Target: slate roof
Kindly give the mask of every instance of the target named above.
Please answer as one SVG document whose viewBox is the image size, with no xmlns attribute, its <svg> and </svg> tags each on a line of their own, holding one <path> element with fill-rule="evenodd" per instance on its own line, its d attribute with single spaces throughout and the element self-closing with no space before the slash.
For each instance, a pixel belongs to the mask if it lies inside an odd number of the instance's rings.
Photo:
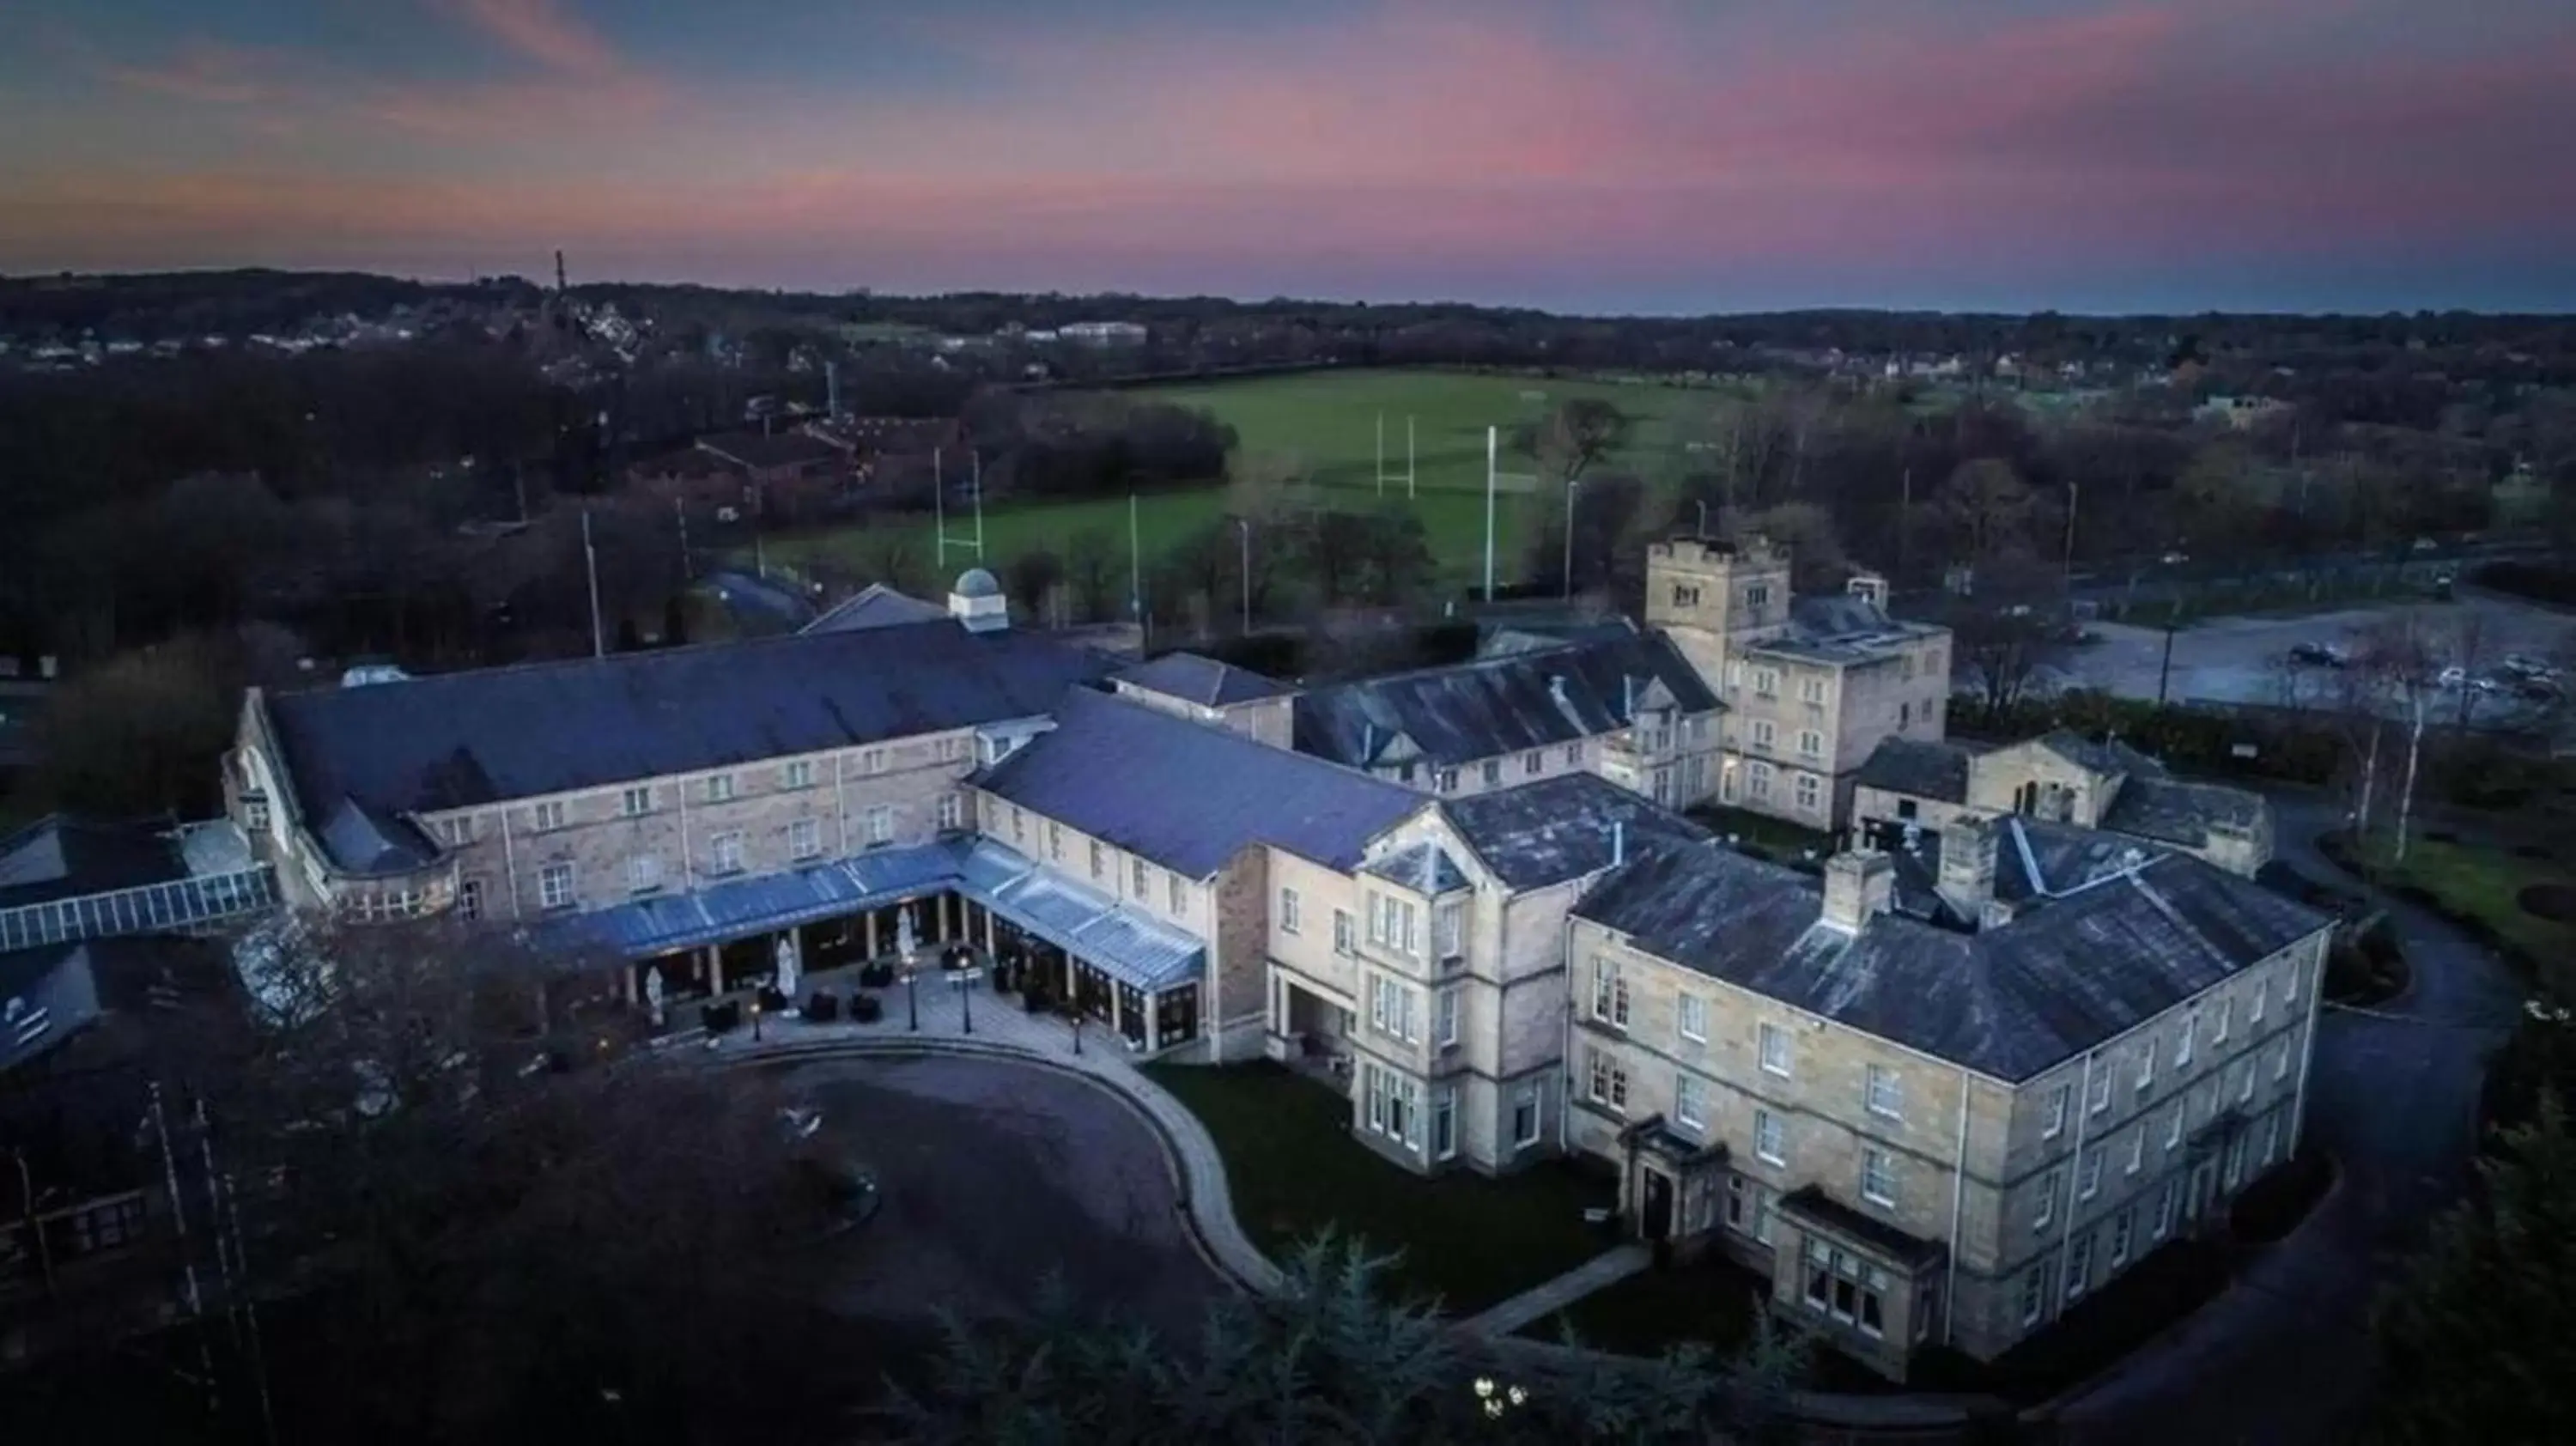
<svg viewBox="0 0 2576 1446">
<path fill-rule="evenodd" d="M 2251 830 L 2259 826 L 2267 807 L 2263 798 L 2247 790 L 2215 784 L 2189 782 L 2164 776 L 2132 775 L 2123 782 L 2102 818 L 2102 828 L 2192 848 L 2204 844 L 2212 824 L 2224 824 Z"/>
<path fill-rule="evenodd" d="M 1820 924 L 1821 886 L 1802 875 L 1722 850 L 1657 850 L 1607 875 L 1576 908 L 1577 915 L 1623 933 L 1651 955 L 2010 1083 L 2030 1079 L 2329 925 L 2329 917 L 2187 855 L 2169 853 L 2031 905 L 2009 923 L 1971 934 L 1891 913 L 1876 915 L 1851 934 Z"/>
<path fill-rule="evenodd" d="M 1856 774 L 1856 785 L 1955 804 L 1966 803 L 1973 751 L 1954 743 L 1890 737 L 1880 742 Z"/>
<path fill-rule="evenodd" d="M 1425 805 L 1424 796 L 1370 776 L 1113 696 L 1078 689 L 1063 696 L 1055 726 L 980 774 L 978 784 L 1002 798 L 1191 878 L 1211 877 L 1249 843 L 1265 842 L 1322 865 L 1347 871 L 1358 866 L 1368 841 Z"/>
<path fill-rule="evenodd" d="M 1479 641 L 1478 656 L 1491 657 L 1556 648 L 1575 643 L 1613 640 L 1638 633 L 1637 624 L 1622 615 L 1602 619 L 1553 622 L 1518 621 L 1496 625 Z"/>
<path fill-rule="evenodd" d="M 977 635 L 945 620 L 550 662 L 425 677 L 368 687 L 278 694 L 265 700 L 281 756 L 306 821 L 326 836 L 346 800 L 362 811 L 346 831 L 355 853 L 331 855 L 341 867 L 365 867 L 369 831 L 400 815 L 493 803 L 1048 713 L 1069 686 L 1098 680 L 1111 666 L 1106 658 L 1035 635 L 1007 631 Z"/>
<path fill-rule="evenodd" d="M 1364 872 L 1386 879 L 1430 897 L 1469 887 L 1470 880 L 1453 857 L 1436 843 L 1425 842 L 1375 858 L 1364 866 Z"/>
<path fill-rule="evenodd" d="M 1861 662 L 1888 655 L 1893 645 L 1940 631 L 1936 626 L 1895 619 L 1878 605 L 1854 594 L 1802 594 L 1791 597 L 1784 629 L 1768 639 L 1748 646 L 1748 651 L 1826 662 Z"/>
<path fill-rule="evenodd" d="M 1661 634 L 1636 633 L 1555 648 L 1515 653 L 1307 691 L 1294 706 L 1294 745 L 1301 751 L 1361 768 L 1387 757 L 1386 746 L 1400 735 L 1419 747 L 1423 760 L 1448 766 L 1585 739 L 1625 726 L 1631 721 L 1631 688 L 1641 697 L 1649 683 L 1659 680 L 1685 712 L 1713 712 L 1721 704 L 1672 642 Z"/>
<path fill-rule="evenodd" d="M 822 613 L 800 630 L 807 633 L 850 631 L 937 620 L 949 616 L 945 607 L 901 593 L 883 583 L 875 583 Z"/>
<path fill-rule="evenodd" d="M 1115 675 L 1112 682 L 1145 689 L 1213 709 L 1293 693 L 1294 688 L 1254 672 L 1189 652 L 1171 652 Z"/>
<path fill-rule="evenodd" d="M 87 943 L 72 943 L 0 954 L 0 1074 L 31 1061 L 62 1044 L 101 1016 L 101 999 Z"/>
<path fill-rule="evenodd" d="M 162 824 L 77 819 L 57 813 L 0 837 L 0 910 L 98 894 L 185 878 L 189 871 Z"/>
<path fill-rule="evenodd" d="M 1917 1236 L 1836 1199 L 1812 1182 L 1786 1194 L 1777 1201 L 1777 1208 L 1785 1214 L 1855 1240 L 1901 1263 L 1917 1267 L 1946 1255 L 1946 1244 L 1940 1240 Z"/>
<path fill-rule="evenodd" d="M 2097 774 L 2122 774 L 2133 778 L 2165 775 L 2164 764 L 2115 739 L 2098 743 L 2068 729 L 2056 729 L 2035 740 L 2039 745 L 2063 759 Z"/>
<path fill-rule="evenodd" d="M 649 478 L 667 477 L 688 480 L 737 475 L 740 467 L 727 459 L 695 446 L 655 455 L 635 462 L 627 469 L 631 475 Z"/>
<path fill-rule="evenodd" d="M 1714 847 L 1716 835 L 1703 827 L 1595 774 L 1562 774 L 1525 785 L 1442 801 L 1440 806 L 1463 841 L 1509 887 L 1516 890 L 1542 887 L 1611 867 L 1615 851 L 1623 846 L 1631 858 L 1653 847 Z"/>
<path fill-rule="evenodd" d="M 345 795 L 322 816 L 316 831 L 326 853 L 345 871 L 368 875 L 400 874 L 423 868 L 436 859 L 439 847 L 409 820 Z"/>
</svg>

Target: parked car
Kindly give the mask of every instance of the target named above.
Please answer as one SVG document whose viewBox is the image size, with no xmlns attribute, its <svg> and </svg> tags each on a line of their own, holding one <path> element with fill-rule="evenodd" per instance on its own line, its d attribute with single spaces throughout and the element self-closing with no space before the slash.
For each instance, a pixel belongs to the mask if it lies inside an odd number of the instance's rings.
<svg viewBox="0 0 2576 1446">
<path fill-rule="evenodd" d="M 2287 655 L 2293 664 L 2343 668 L 2349 664 L 2349 654 L 2338 645 L 2316 642 L 2303 642 L 2293 646 Z"/>
<path fill-rule="evenodd" d="M 2544 661 L 2520 654 L 2508 654 L 2499 665 L 2499 672 L 2515 678 L 2549 679 L 2555 676 L 2555 669 Z"/>
<path fill-rule="evenodd" d="M 2456 664 L 2443 668 L 2437 676 L 2437 685 L 2446 690 L 2458 689 L 2467 682 L 2466 670 Z"/>
</svg>

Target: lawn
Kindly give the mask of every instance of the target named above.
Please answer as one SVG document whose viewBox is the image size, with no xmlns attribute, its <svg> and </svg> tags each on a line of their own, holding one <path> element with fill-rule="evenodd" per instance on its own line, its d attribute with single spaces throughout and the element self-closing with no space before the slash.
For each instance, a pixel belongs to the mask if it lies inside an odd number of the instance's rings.
<svg viewBox="0 0 2576 1446">
<path fill-rule="evenodd" d="M 1485 428 L 1534 420 L 1569 396 L 1611 399 L 1634 420 L 1626 444 L 1610 464 L 1638 472 L 1654 488 L 1670 486 L 1680 475 L 1687 418 L 1723 404 L 1724 393 L 1664 386 L 1411 370 L 1338 370 L 1129 391 L 1123 395 L 1209 410 L 1239 432 L 1236 462 L 1271 454 L 1293 454 L 1305 463 L 1333 505 L 1358 510 L 1378 505 L 1382 497 L 1375 479 L 1378 417 L 1385 415 L 1388 481 L 1383 499 L 1412 507 L 1422 516 L 1443 585 L 1462 588 L 1481 580 L 1484 549 Z M 1129 524 L 1126 498 L 994 506 L 985 517 L 984 561 L 993 568 L 1037 547 L 1062 552 L 1068 539 L 1086 530 L 1104 533 L 1124 556 Z M 1195 529 L 1226 515 L 1222 478 L 1202 486 L 1143 495 L 1136 510 L 1139 544 L 1149 563 Z M 917 515 L 768 541 L 769 556 L 789 563 L 819 554 L 857 563 L 876 555 L 887 529 L 896 529 L 925 555 L 934 548 L 933 519 Z M 1495 509 L 1497 559 L 1506 577 L 1515 569 L 1522 544 L 1523 510 L 1506 494 Z M 967 565 L 973 554 L 954 545 L 974 532 L 972 516 L 950 516 L 944 573 Z M 1404 479 L 1406 417 L 1415 422 L 1414 495 L 1407 499 Z M 1536 462 L 1506 453 L 1499 464 L 1504 473 L 1533 473 Z"/>
<path fill-rule="evenodd" d="M 1348 1136 L 1349 1102 L 1317 1083 L 1265 1062 L 1231 1067 L 1148 1065 L 1146 1073 L 1182 1101 L 1206 1125 L 1224 1160 L 1235 1216 L 1253 1242 L 1276 1260 L 1327 1229 L 1358 1237 L 1380 1252 L 1399 1252 L 1389 1283 L 1402 1295 L 1435 1296 L 1454 1312 L 1473 1313 L 1580 1265 L 1611 1245 L 1581 1219 L 1585 1207 L 1612 1204 L 1611 1184 L 1565 1165 L 1548 1164 L 1499 1180 L 1462 1172 L 1424 1179 L 1382 1159 Z"/>
<path fill-rule="evenodd" d="M 2576 957 L 2576 927 L 2534 915 L 2523 908 L 2517 898 L 2526 887 L 2550 884 L 2566 886 L 2572 882 L 2567 867 L 2553 859 L 2528 857 L 2496 847 L 2472 844 L 2426 832 L 2411 840 L 2403 863 L 2390 859 L 2385 843 L 2374 842 L 2370 858 L 2373 877 L 2385 887 L 2419 889 L 2447 913 L 2467 919 L 2538 966 L 2564 968 L 2564 961 Z"/>
<path fill-rule="evenodd" d="M 1569 1327 L 1575 1340 L 1588 1347 L 1648 1358 L 1685 1344 L 1706 1344 L 1721 1358 L 1733 1357 L 1748 1341 L 1769 1287 L 1761 1278 L 1714 1254 L 1688 1265 L 1642 1271 L 1609 1285 L 1520 1330 L 1518 1336 L 1554 1343 L 1563 1340 Z"/>
</svg>

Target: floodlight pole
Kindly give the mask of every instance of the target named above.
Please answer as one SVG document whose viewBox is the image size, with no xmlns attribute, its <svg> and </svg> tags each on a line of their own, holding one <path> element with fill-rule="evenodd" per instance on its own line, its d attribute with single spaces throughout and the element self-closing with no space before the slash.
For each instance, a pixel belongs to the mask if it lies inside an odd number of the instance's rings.
<svg viewBox="0 0 2576 1446">
<path fill-rule="evenodd" d="M 1563 596 L 1570 601 L 1572 593 L 1571 584 L 1571 573 L 1574 544 L 1574 520 L 1576 499 L 1579 487 L 1579 478 L 1569 478 L 1567 482 L 1565 531 L 1563 563 Z"/>
<path fill-rule="evenodd" d="M 1252 630 L 1252 592 L 1250 566 L 1251 523 L 1246 518 L 1236 518 L 1242 539 L 1241 559 L 1243 633 L 1248 636 Z"/>
<path fill-rule="evenodd" d="M 1406 431 L 1407 453 L 1407 494 L 1408 500 L 1416 499 L 1415 444 L 1415 418 L 1408 413 Z"/>
<path fill-rule="evenodd" d="M 980 448 L 971 452 L 973 459 L 973 491 L 975 515 L 975 551 L 979 563 L 984 560 L 984 513 L 980 477 Z"/>
<path fill-rule="evenodd" d="M 946 540 L 944 521 L 944 461 L 941 447 L 934 446 L 934 514 L 936 566 L 944 567 Z"/>
<path fill-rule="evenodd" d="M 1382 410 L 1376 415 L 1376 450 L 1374 468 L 1374 477 L 1377 495 L 1383 499 L 1385 489 L 1384 456 L 1385 449 L 1384 430 L 1384 415 Z"/>
<path fill-rule="evenodd" d="M 1485 599 L 1489 604 L 1494 600 L 1495 584 L 1495 501 L 1498 428 L 1488 425 L 1488 469 L 1486 493 L 1485 525 L 1484 586 Z"/>
</svg>

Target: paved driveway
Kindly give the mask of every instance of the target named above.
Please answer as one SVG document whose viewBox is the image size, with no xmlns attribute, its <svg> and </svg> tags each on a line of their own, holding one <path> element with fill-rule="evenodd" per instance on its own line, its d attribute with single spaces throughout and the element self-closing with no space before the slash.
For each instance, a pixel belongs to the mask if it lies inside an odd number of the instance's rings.
<svg viewBox="0 0 2576 1446">
<path fill-rule="evenodd" d="M 2416 1245 L 2428 1216 L 2456 1197 L 2475 1142 L 2475 1111 L 2485 1055 L 2504 1038 L 2519 1004 L 2520 993 L 2501 961 L 2439 919 L 2403 902 L 2385 899 L 2405 940 L 2415 979 L 2408 995 L 2371 1015 L 2327 1010 L 2312 1067 L 2309 1129 L 2342 1163 L 2341 1185 L 2297 1235 L 2261 1256 L 2240 1283 L 2163 1341 L 2132 1358 L 2109 1383 L 2068 1405 L 2061 1416 L 2070 1442 L 2321 1443 L 2349 1440 L 2349 1420 L 2367 1383 L 2367 1310 L 2393 1259 Z M 2276 797 L 2280 855 L 2307 873 L 2343 884 L 2352 882 L 2315 854 L 2312 838 L 2338 821 L 2335 806 L 2306 795 Z"/>
<path fill-rule="evenodd" d="M 838 1253 L 819 1283 L 834 1307 L 870 1317 L 920 1319 L 938 1304 L 970 1317 L 1013 1314 L 1027 1307 L 1050 1272 L 1058 1272 L 1086 1306 L 1114 1306 L 1169 1331 L 1190 1332 L 1222 1286 L 1189 1242 L 1161 1140 L 1118 1099 L 1052 1070 L 986 1059 L 923 1057 L 852 1058 L 785 1067 L 778 1076 L 787 1090 L 821 1106 L 829 1129 L 878 1169 L 885 1200 L 879 1215 Z"/>
</svg>

